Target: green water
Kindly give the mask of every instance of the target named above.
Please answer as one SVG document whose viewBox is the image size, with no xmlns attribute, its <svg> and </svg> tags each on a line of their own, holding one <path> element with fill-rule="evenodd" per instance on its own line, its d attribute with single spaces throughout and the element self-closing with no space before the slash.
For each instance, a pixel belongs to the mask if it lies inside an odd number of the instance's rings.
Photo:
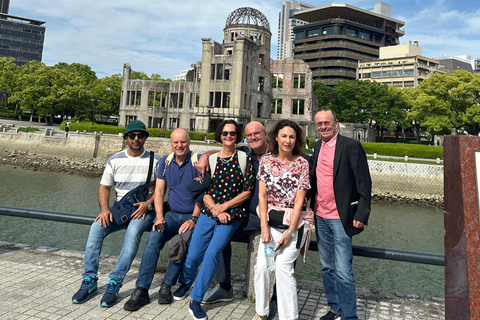
<svg viewBox="0 0 480 320">
<path fill-rule="evenodd" d="M 63 174 L 24 170 L 0 165 L 0 205 L 96 216 L 98 212 L 97 192 L 100 178 L 91 178 Z M 364 232 L 354 238 L 353 244 L 396 249 L 439 253 L 443 253 L 443 211 L 439 209 L 373 204 L 368 228 Z M 444 267 L 360 257 L 354 256 L 354 269 L 357 286 L 384 291 L 392 291 L 431 297 L 444 297 Z M 0 241 L 12 242 L 84 251 L 90 226 L 5 216 L 0 215 Z M 321 267 L 317 252 L 309 251 L 306 263 L 298 260 L 295 274 L 297 279 L 321 281 Z M 101 254 L 118 255 L 123 242 L 124 230 L 107 237 Z M 245 265 L 246 244 L 234 243 L 233 248 L 234 255 L 232 263 L 234 273 L 243 273 Z M 140 258 L 148 234 L 144 234 L 137 257 Z M 161 259 L 166 262 L 166 255 L 162 255 Z"/>
</svg>

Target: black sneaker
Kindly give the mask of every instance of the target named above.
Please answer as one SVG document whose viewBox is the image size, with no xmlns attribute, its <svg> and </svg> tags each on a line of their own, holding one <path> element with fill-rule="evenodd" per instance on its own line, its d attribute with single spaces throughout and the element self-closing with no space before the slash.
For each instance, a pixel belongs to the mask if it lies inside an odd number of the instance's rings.
<svg viewBox="0 0 480 320">
<path fill-rule="evenodd" d="M 82 282 L 80 289 L 76 292 L 72 298 L 72 303 L 79 304 L 83 303 L 87 301 L 92 297 L 97 294 L 97 279 L 93 279 L 89 277 L 85 277 Z"/>
<path fill-rule="evenodd" d="M 207 315 L 200 305 L 200 302 L 193 300 L 191 300 L 189 306 L 189 311 L 192 316 L 193 316 L 195 320 L 207 320 Z"/>
<path fill-rule="evenodd" d="M 122 285 L 117 282 L 117 281 L 113 280 L 109 280 L 106 286 L 106 291 L 103 296 L 100 303 L 102 307 L 112 307 L 116 302 L 118 295 L 118 293 Z"/>
<path fill-rule="evenodd" d="M 161 304 L 171 304 L 173 301 L 173 297 L 171 291 L 171 286 L 167 285 L 166 283 L 162 282 L 161 289 L 160 287 L 159 294 L 158 303 Z"/>
<path fill-rule="evenodd" d="M 181 284 L 179 288 L 175 291 L 173 295 L 174 300 L 179 301 L 184 300 L 187 296 L 187 294 L 189 290 L 189 286 L 185 285 L 186 284 Z"/>
<path fill-rule="evenodd" d="M 142 307 L 150 302 L 148 291 L 146 288 L 138 287 L 132 292 L 132 293 L 129 300 L 124 304 L 124 309 L 128 311 L 136 311 L 140 309 Z"/>
</svg>

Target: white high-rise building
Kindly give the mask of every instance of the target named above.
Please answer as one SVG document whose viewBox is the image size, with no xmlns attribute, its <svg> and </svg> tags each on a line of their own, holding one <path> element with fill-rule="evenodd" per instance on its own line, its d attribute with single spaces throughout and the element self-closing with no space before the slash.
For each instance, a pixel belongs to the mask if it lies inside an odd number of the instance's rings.
<svg viewBox="0 0 480 320">
<path fill-rule="evenodd" d="M 288 57 L 293 57 L 294 47 L 294 36 L 293 29 L 295 26 L 299 26 L 307 24 L 306 22 L 294 18 L 294 12 L 311 8 L 315 7 L 313 5 L 299 1 L 292 0 L 282 2 L 282 6 L 281 10 L 279 14 L 278 33 L 278 38 L 277 59 L 281 60 Z"/>
</svg>

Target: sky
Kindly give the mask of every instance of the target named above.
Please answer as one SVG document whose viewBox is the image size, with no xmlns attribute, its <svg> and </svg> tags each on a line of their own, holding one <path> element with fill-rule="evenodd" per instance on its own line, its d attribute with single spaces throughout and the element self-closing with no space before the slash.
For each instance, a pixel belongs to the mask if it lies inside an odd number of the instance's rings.
<svg viewBox="0 0 480 320">
<path fill-rule="evenodd" d="M 272 34 L 271 58 L 276 59 L 278 26 L 278 18 L 282 1 L 266 0 L 179 0 L 175 1 L 161 0 L 17 0 L 10 0 L 9 14 L 44 21 L 46 29 L 42 62 L 48 65 L 54 65 L 59 62 L 88 64 L 99 78 L 122 73 L 124 63 L 129 63 L 134 71 L 142 71 L 149 75 L 155 73 L 171 79 L 183 69 L 190 69 L 192 63 L 201 60 L 202 48 L 202 38 L 210 38 L 221 43 L 223 39 L 223 31 L 227 17 L 236 9 L 242 7 L 252 7 L 263 13 L 269 21 Z M 405 22 L 405 36 L 400 38 L 400 44 L 407 44 L 411 41 L 419 41 L 423 56 L 432 58 L 468 55 L 473 59 L 480 58 L 480 0 L 383 0 L 391 6 L 391 17 Z M 371 9 L 376 1 L 351 0 L 334 2 L 344 3 L 364 9 Z M 305 1 L 315 6 L 327 5 L 332 1 Z"/>
</svg>

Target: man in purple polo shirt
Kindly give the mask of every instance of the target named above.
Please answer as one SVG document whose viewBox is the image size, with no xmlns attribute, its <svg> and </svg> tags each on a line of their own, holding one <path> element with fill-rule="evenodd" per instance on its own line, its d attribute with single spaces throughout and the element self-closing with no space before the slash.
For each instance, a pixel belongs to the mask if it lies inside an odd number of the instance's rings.
<svg viewBox="0 0 480 320">
<path fill-rule="evenodd" d="M 322 275 L 325 293 L 329 306 L 329 312 L 319 319 L 324 320 L 333 320 L 341 316 L 341 319 L 358 319 L 356 312 L 356 293 L 352 263 L 352 236 L 361 232 L 368 221 L 371 205 L 371 180 L 366 155 L 360 142 L 338 134 L 338 120 L 333 111 L 324 109 L 318 112 L 315 117 L 316 129 L 323 138 L 315 143 L 313 159 L 312 177 L 311 181 L 312 191 L 311 206 L 315 213 L 316 232 L 318 244 L 318 249 L 322 266 Z"/>
<path fill-rule="evenodd" d="M 156 215 L 156 220 L 145 247 L 136 284 L 136 288 L 132 293 L 130 299 L 124 304 L 124 310 L 135 311 L 150 302 L 148 291 L 152 282 L 160 252 L 166 242 L 178 234 L 194 229 L 200 212 L 200 203 L 195 203 L 188 191 L 190 182 L 196 177 L 196 170 L 191 161 L 190 140 L 187 130 L 179 128 L 172 132 L 170 142 L 174 156 L 169 164 L 165 167 L 168 155 L 164 156 L 159 163 L 154 199 Z M 170 304 L 173 300 L 171 289 L 176 283 L 181 273 L 185 259 L 186 254 L 180 262 L 170 261 L 165 274 L 159 293 L 158 304 Z M 168 202 L 171 210 L 163 212 L 164 195 L 168 184 L 169 189 Z"/>
</svg>

